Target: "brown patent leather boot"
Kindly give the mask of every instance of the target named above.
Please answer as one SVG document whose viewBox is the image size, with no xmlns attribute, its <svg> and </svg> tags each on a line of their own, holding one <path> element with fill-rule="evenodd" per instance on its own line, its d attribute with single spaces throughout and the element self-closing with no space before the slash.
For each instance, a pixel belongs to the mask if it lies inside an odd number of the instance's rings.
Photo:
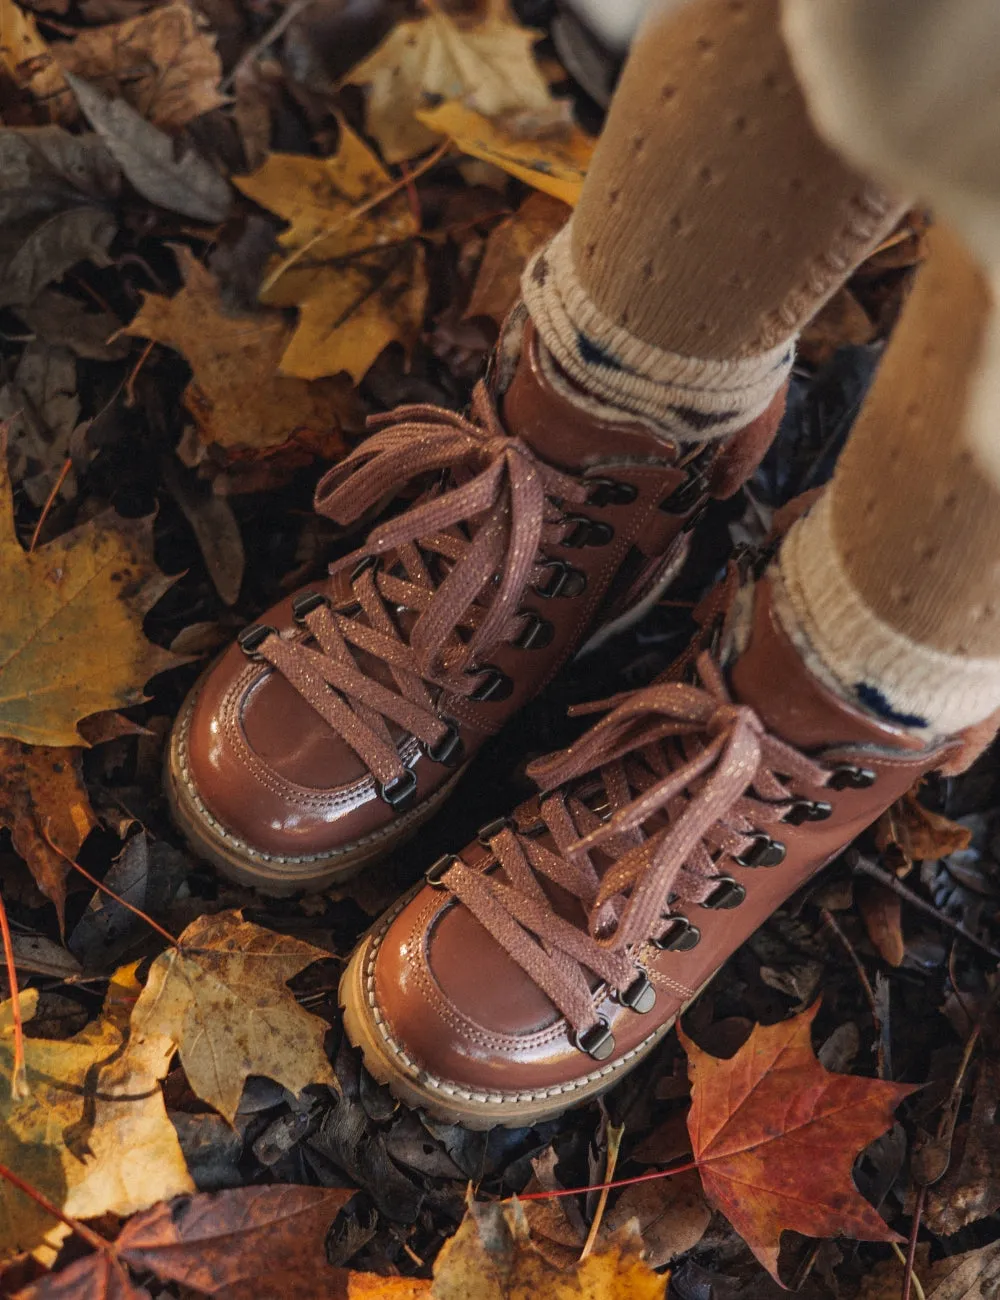
<svg viewBox="0 0 1000 1300">
<path fill-rule="evenodd" d="M 749 641 L 724 676 L 708 649 L 688 660 L 698 684 L 668 677 L 602 705 L 608 714 L 571 747 L 531 765 L 542 795 L 482 831 L 477 842 L 432 866 L 424 882 L 377 923 L 355 951 L 340 985 L 345 1027 L 370 1072 L 401 1100 L 444 1120 L 476 1128 L 531 1125 L 603 1091 L 642 1059 L 753 930 L 924 774 L 965 753 L 960 739 L 928 752 L 903 731 L 853 709 L 811 677 L 773 614 L 769 579 L 756 585 Z"/>
<path fill-rule="evenodd" d="M 411 503 L 378 525 L 356 552 L 330 567 L 330 578 L 274 606 L 208 671 L 184 704 L 169 745 L 167 787 L 175 818 L 197 852 L 233 878 L 276 894 L 327 885 L 384 855 L 415 831 L 448 797 L 476 749 L 545 686 L 563 663 L 586 643 L 636 617 L 658 596 L 684 557 L 688 530 L 708 497 L 731 495 L 767 449 L 783 408 L 784 393 L 748 428 L 727 442 L 685 453 L 642 424 L 604 421 L 572 403 L 544 373 L 533 328 L 528 322 L 514 374 L 500 401 L 485 383 L 477 387 L 470 419 L 435 407 L 408 407 L 372 422 L 372 435 L 319 483 L 315 508 L 347 527 L 404 494 Z"/>
</svg>

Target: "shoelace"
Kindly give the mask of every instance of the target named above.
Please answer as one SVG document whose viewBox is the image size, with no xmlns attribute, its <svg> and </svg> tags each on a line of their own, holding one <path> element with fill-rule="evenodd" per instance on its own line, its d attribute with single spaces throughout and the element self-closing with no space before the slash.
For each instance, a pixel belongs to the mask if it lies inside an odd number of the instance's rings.
<svg viewBox="0 0 1000 1300">
<path fill-rule="evenodd" d="M 431 474 L 440 473 L 441 483 L 403 512 L 372 530 L 363 547 L 330 566 L 331 577 L 351 569 L 353 602 L 337 610 L 318 592 L 298 618 L 315 644 L 263 628 L 249 648 L 283 675 L 363 761 L 387 792 L 409 775 L 388 725 L 393 723 L 417 739 L 434 757 L 449 738 L 450 724 L 437 713 L 436 698 L 443 691 L 470 697 L 482 680 L 481 659 L 499 644 L 515 637 L 526 621 L 517 606 L 526 588 L 544 581 L 548 565 L 538 549 L 561 541 L 568 521 L 554 502 L 580 504 L 586 499 L 587 485 L 536 458 L 525 442 L 506 435 L 486 386 L 480 382 L 473 395 L 471 419 L 435 405 L 410 405 L 368 421 L 373 435 L 320 481 L 315 509 L 345 527 Z M 380 682 L 359 663 L 358 651 L 387 665 L 393 686 Z M 395 617 L 404 610 L 417 614 L 406 635 Z M 389 552 L 395 557 L 389 572 L 378 561 Z"/>
<path fill-rule="evenodd" d="M 528 770 L 542 792 L 539 825 L 522 829 L 508 820 L 488 842 L 505 881 L 492 869 L 473 869 L 456 857 L 435 882 L 451 891 L 560 1010 L 579 1037 L 599 1022 L 586 972 L 591 971 L 613 991 L 625 991 L 636 977 L 636 951 L 670 925 L 670 904 L 703 904 L 719 886 L 725 859 L 745 853 L 762 839 L 761 828 L 781 821 L 795 799 L 788 786 L 795 782 L 824 787 L 832 773 L 769 733 L 753 710 L 731 701 L 720 669 L 706 650 L 695 661 L 701 686 L 668 681 L 576 711 L 611 711 L 569 748 L 532 763 Z M 543 876 L 580 902 L 587 925 L 576 924 L 557 913 L 540 883 Z M 608 864 L 601 872 L 591 856 L 597 850 Z M 559 852 L 539 842 L 547 829 Z"/>
</svg>

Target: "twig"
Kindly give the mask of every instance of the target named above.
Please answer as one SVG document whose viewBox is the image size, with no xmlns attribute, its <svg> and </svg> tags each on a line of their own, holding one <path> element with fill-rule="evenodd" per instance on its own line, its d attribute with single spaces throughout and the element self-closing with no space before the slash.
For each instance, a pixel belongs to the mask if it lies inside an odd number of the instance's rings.
<svg viewBox="0 0 1000 1300">
<path fill-rule="evenodd" d="M 273 24 L 265 32 L 260 39 L 246 50 L 234 66 L 232 70 L 221 82 L 220 91 L 226 95 L 235 83 L 236 76 L 261 56 L 313 2 L 313 0 L 292 0 Z"/>
<path fill-rule="evenodd" d="M 439 162 L 451 148 L 452 142 L 451 137 L 446 137 L 440 145 L 412 171 L 408 169 L 405 174 L 368 199 L 351 209 L 332 225 L 318 231 L 299 248 L 295 250 L 286 258 L 266 277 L 259 290 L 258 297 L 266 294 L 286 271 L 297 263 L 314 247 L 353 221 L 361 217 L 403 189 L 413 185 L 416 180 Z M 381 250 L 387 245 L 379 245 Z"/>
<path fill-rule="evenodd" d="M 689 1161 L 679 1166 L 627 1178 L 589 1186 L 538 1192 L 518 1195 L 520 1201 L 529 1201 L 558 1198 L 595 1192 L 602 1192 L 671 1176 L 699 1168 L 699 1161 Z"/>
<path fill-rule="evenodd" d="M 882 1038 L 882 1023 L 878 1010 L 875 995 L 863 965 L 853 947 L 829 910 L 824 907 L 821 912 L 823 922 L 845 950 L 855 968 L 871 1012 L 878 1039 L 877 1048 L 877 1066 L 879 1077 L 885 1078 L 884 1044 Z"/>
<path fill-rule="evenodd" d="M 949 917 L 904 884 L 893 875 L 856 851 L 851 851 L 847 857 L 853 873 L 867 875 L 882 884 L 912 906 L 932 918 L 999 962 L 1000 950 L 993 948 L 967 929 L 962 923 Z"/>
<path fill-rule="evenodd" d="M 417 227 L 418 232 L 422 229 L 423 219 L 419 195 L 414 180 L 413 174 L 408 163 L 404 160 L 400 164 L 400 170 L 406 181 L 406 191 L 410 209 Z"/>
<path fill-rule="evenodd" d="M 617 1163 L 621 1143 L 624 1133 L 624 1125 L 609 1125 L 605 1174 L 605 1184 L 602 1188 L 587 1238 L 579 1257 L 582 1262 L 591 1252 L 596 1242 L 606 1207 L 610 1188 L 610 1181 L 613 1177 Z"/>
<path fill-rule="evenodd" d="M 93 1248 L 115 1256 L 113 1245 L 84 1224 L 62 1211 L 12 1170 L 0 1163 L 0 1177 L 29 1197 L 44 1210 L 67 1226 Z"/>
<path fill-rule="evenodd" d="M 134 407 L 136 401 L 134 389 L 134 385 L 139 373 L 149 356 L 155 344 L 155 340 L 149 340 L 143 350 L 140 356 L 125 382 L 125 403 L 128 408 Z"/>
<path fill-rule="evenodd" d="M 179 941 L 146 913 L 123 898 L 91 874 L 59 847 L 50 837 L 46 824 L 40 827 L 43 838 L 52 849 L 95 887 L 141 919 L 165 939 L 174 948 L 180 949 Z"/>
<path fill-rule="evenodd" d="M 11 993 L 11 1000 L 14 1048 L 14 1058 L 11 1079 L 11 1098 L 16 1101 L 25 1100 L 30 1094 L 26 1074 L 23 1022 L 20 1005 L 17 977 L 12 940 L 7 912 L 3 898 L 0 893 L 0 930 Z"/>
<path fill-rule="evenodd" d="M 910 1300 L 912 1284 L 914 1280 L 914 1268 L 919 1229 L 927 1193 L 927 1186 L 920 1186 L 916 1201 L 905 1260 L 901 1300 Z"/>
<path fill-rule="evenodd" d="M 28 550 L 29 554 L 33 553 L 37 544 L 42 528 L 55 500 L 59 493 L 72 466 L 72 458 L 68 457 L 64 463 L 54 485 L 45 502 L 43 508 L 32 535 Z"/>
<path fill-rule="evenodd" d="M 911 1272 L 912 1283 L 914 1292 L 917 1300 L 926 1300 L 926 1296 L 924 1290 L 920 1281 L 916 1274 Z M 906 1257 L 897 1242 L 892 1242 L 890 1245 L 900 1262 L 905 1268 L 906 1264 Z"/>
</svg>

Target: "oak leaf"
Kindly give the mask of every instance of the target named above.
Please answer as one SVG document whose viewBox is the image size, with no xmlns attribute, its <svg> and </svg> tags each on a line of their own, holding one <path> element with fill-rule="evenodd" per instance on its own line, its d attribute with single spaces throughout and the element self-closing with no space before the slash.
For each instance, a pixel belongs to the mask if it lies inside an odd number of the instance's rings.
<svg viewBox="0 0 1000 1300">
<path fill-rule="evenodd" d="M 421 152 L 435 143 L 434 133 L 415 115 L 436 99 L 459 100 L 487 118 L 519 113 L 545 116 L 559 111 L 531 50 L 541 34 L 511 21 L 506 0 L 488 0 L 485 13 L 463 22 L 442 12 L 436 5 L 428 16 L 398 23 L 382 43 L 344 78 L 346 83 L 367 86 L 366 131 L 375 138 L 386 161 L 395 164 Z"/>
<path fill-rule="evenodd" d="M 65 858 L 73 859 L 96 822 L 79 770 L 80 749 L 27 745 L 14 740 L 0 739 L 0 825 L 11 832 L 13 848 L 26 863 L 40 889 L 56 906 L 62 927 L 66 877 L 70 868 Z"/>
<path fill-rule="evenodd" d="M 516 1201 L 482 1204 L 472 1202 L 456 1234 L 445 1243 L 435 1261 L 431 1300 L 516 1300 L 522 1297 L 544 1296 L 546 1300 L 575 1300 L 582 1296 L 598 1297 L 602 1300 L 664 1300 L 668 1279 L 655 1273 L 643 1259 L 641 1236 L 626 1228 L 569 1268 L 554 1267 L 534 1246 L 523 1207 Z"/>
<path fill-rule="evenodd" d="M 314 946 L 245 921 L 238 910 L 198 918 L 181 934 L 179 947 L 166 950 L 153 962 L 147 983 L 132 1013 L 132 1034 L 163 1036 L 177 1049 L 191 1089 L 232 1123 L 247 1076 L 254 1074 L 272 1078 L 296 1094 L 312 1082 L 336 1086 L 336 1080 L 322 1046 L 328 1024 L 300 1007 L 285 983 L 309 965 L 330 955 Z"/>
<path fill-rule="evenodd" d="M 565 224 L 570 215 L 570 209 L 566 204 L 545 194 L 531 194 L 518 211 L 498 225 L 489 235 L 484 256 L 465 313 L 465 317 L 488 316 L 500 326 L 518 296 L 521 276 L 530 257 Z"/>
<path fill-rule="evenodd" d="M 356 400 L 347 383 L 331 379 L 314 382 L 280 375 L 277 368 L 293 331 L 280 311 L 231 314 L 224 310 L 217 280 L 184 245 L 175 248 L 184 284 L 173 298 L 146 293 L 139 313 L 125 329 L 126 334 L 151 339 L 183 354 L 194 372 L 183 399 L 194 419 L 201 439 L 235 453 L 260 452 L 285 444 L 290 438 L 308 435 L 321 442 L 323 454 L 333 458 L 345 450 L 340 431 L 342 422 L 357 423 Z"/>
<path fill-rule="evenodd" d="M 158 1081 L 170 1059 L 159 1054 L 160 1073 L 141 1051 L 135 1054 L 127 1034 L 128 1012 L 137 989 L 133 967 L 122 968 L 112 980 L 102 1016 L 68 1040 L 25 1039 L 27 1098 L 14 1100 L 9 1083 L 13 1067 L 13 1003 L 0 1004 L 0 1144 L 0 1159 L 62 1210 L 84 1219 L 107 1213 L 130 1214 L 161 1199 L 193 1190 L 174 1130 L 167 1117 Z M 0 1259 L 38 1246 L 45 1239 L 60 1241 L 66 1229 L 6 1181 L 0 1184 Z M 23 1019 L 31 1020 L 37 1004 L 38 992 L 32 988 L 19 995 Z"/>
<path fill-rule="evenodd" d="M 892 1126 L 894 1109 L 914 1087 L 828 1072 L 816 1061 L 809 1030 L 819 1008 L 818 1003 L 802 1014 L 772 1026 L 757 1025 L 744 1045 L 730 1059 L 720 1060 L 705 1053 L 678 1031 L 688 1057 L 693 1096 L 687 1123 L 707 1200 L 723 1213 L 776 1281 L 781 1231 L 787 1229 L 813 1236 L 843 1235 L 860 1240 L 901 1241 L 857 1190 L 850 1175 L 855 1160 L 863 1149 Z"/>
<path fill-rule="evenodd" d="M 415 240 L 419 227 L 404 194 L 400 193 L 372 151 L 343 123 L 338 151 L 333 158 L 319 159 L 298 155 L 272 154 L 257 171 L 234 182 L 243 193 L 289 222 L 289 229 L 278 238 L 286 255 L 275 260 L 269 270 L 259 297 L 267 306 L 300 308 L 299 324 L 280 362 L 283 373 L 309 380 L 345 371 L 358 383 L 387 344 L 398 340 L 408 353 L 419 334 L 427 296 L 423 249 Z"/>
<path fill-rule="evenodd" d="M 418 120 L 435 133 L 449 136 L 460 151 L 497 167 L 536 189 L 573 207 L 577 203 L 596 143 L 567 117 L 529 128 L 509 118 L 492 121 L 460 103 L 449 102 L 418 112 Z"/>
<path fill-rule="evenodd" d="M 191 7 L 182 0 L 173 1 L 126 21 L 80 31 L 71 41 L 61 43 L 52 49 L 61 68 L 86 79 L 108 95 L 120 95 L 145 118 L 161 127 L 177 129 L 196 117 L 227 102 L 218 89 L 223 67 L 215 48 L 215 38 L 204 30 Z"/>
<path fill-rule="evenodd" d="M 107 515 L 91 520 L 28 554 L 17 541 L 6 459 L 0 455 L 0 571 L 4 576 L 4 600 L 0 623 L 0 735 L 37 745 L 72 746 L 81 743 L 77 722 L 92 714 L 139 703 L 145 699 L 142 686 L 151 676 L 183 661 L 144 638 L 141 619 L 173 582 L 158 571 L 152 557 L 152 519 L 126 520 Z"/>
</svg>

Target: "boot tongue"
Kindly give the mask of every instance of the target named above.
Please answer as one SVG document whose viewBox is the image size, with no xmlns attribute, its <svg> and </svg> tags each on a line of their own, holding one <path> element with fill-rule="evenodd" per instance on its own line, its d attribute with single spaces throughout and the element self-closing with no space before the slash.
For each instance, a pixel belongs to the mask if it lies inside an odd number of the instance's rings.
<svg viewBox="0 0 1000 1300">
<path fill-rule="evenodd" d="M 770 578 L 766 575 L 755 585 L 750 636 L 746 647 L 729 669 L 730 688 L 737 702 L 752 706 L 771 733 L 803 750 L 814 750 L 846 745 L 873 745 L 883 748 L 920 752 L 926 748 L 918 739 L 890 723 L 870 717 L 830 692 L 809 670 L 777 618 Z"/>
<path fill-rule="evenodd" d="M 510 435 L 521 437 L 541 459 L 562 469 L 578 473 L 593 465 L 634 458 L 672 463 L 678 455 L 677 447 L 640 423 L 605 419 L 557 390 L 543 369 L 539 353 L 540 345 L 535 328 L 529 317 L 524 327 L 520 354 L 513 376 L 499 404 L 504 426 Z M 573 386 L 568 379 L 564 379 L 568 392 Z"/>
</svg>

